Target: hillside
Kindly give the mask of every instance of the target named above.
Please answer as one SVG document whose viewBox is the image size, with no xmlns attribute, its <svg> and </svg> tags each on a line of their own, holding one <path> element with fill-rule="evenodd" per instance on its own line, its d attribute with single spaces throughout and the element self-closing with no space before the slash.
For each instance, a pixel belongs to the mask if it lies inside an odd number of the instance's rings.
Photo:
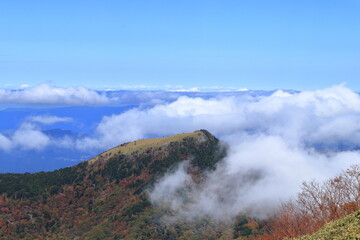
<svg viewBox="0 0 360 240">
<path fill-rule="evenodd" d="M 72 167 L 61 169 L 51 172 L 42 172 L 31 174 L 0 174 L 0 239 L 176 239 L 193 231 L 201 234 L 205 232 L 211 237 L 219 236 L 223 233 L 212 227 L 210 223 L 195 226 L 192 230 L 187 226 L 183 225 L 176 228 L 163 226 L 159 221 L 164 209 L 157 209 L 151 206 L 145 191 L 153 185 L 154 181 L 182 161 L 190 159 L 188 171 L 200 182 L 204 171 L 214 169 L 215 165 L 225 154 L 224 149 L 219 147 L 219 141 L 205 130 L 176 135 L 171 137 L 142 140 L 124 144 L 104 152 L 96 157 Z"/>
<path fill-rule="evenodd" d="M 291 218 L 286 208 L 276 214 L 273 218 L 262 220 L 250 218 L 241 214 L 231 221 L 218 221 L 204 216 L 189 221 L 180 217 L 168 206 L 159 205 L 153 206 L 149 200 L 149 193 L 157 182 L 168 173 L 173 173 L 186 163 L 186 172 L 192 179 L 186 187 L 198 188 L 206 179 L 208 172 L 214 170 L 217 164 L 226 154 L 226 148 L 205 129 L 191 133 L 185 133 L 163 138 L 144 139 L 119 145 L 75 166 L 48 172 L 17 174 L 0 174 L 0 239 L 69 239 L 74 240 L 101 239 L 175 239 L 212 239 L 263 240 L 286 239 L 288 235 L 278 235 L 276 230 L 287 231 L 287 227 L 295 227 L 299 232 L 289 237 L 300 236 L 309 232 L 301 228 L 301 223 L 309 223 L 311 219 L 301 220 L 301 215 L 295 215 Z M 334 222 L 329 223 L 315 234 L 299 239 L 357 239 L 359 232 L 359 211 Z M 342 186 L 338 177 L 330 181 L 336 181 L 336 186 Z M 168 220 L 175 216 L 177 220 L 169 223 L 163 219 Z M 356 169 L 352 174 L 357 179 L 359 173 Z M 292 224 L 291 219 L 300 220 Z"/>
<path fill-rule="evenodd" d="M 333 222 L 328 223 L 323 226 L 320 230 L 313 234 L 294 239 L 292 240 L 326 240 L 330 239 L 334 240 L 353 239 L 360 239 L 360 211 L 356 211 L 358 212 L 353 213 Z"/>
</svg>

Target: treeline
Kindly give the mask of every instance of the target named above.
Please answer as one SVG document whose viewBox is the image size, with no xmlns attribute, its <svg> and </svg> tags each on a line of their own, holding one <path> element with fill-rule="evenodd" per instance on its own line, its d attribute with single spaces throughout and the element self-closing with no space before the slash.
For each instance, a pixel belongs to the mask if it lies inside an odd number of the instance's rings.
<svg viewBox="0 0 360 240">
<path fill-rule="evenodd" d="M 4 194 L 8 197 L 15 199 L 19 199 L 23 198 L 34 199 L 41 196 L 45 197 L 56 194 L 60 191 L 62 185 L 68 184 L 72 184 L 77 182 L 81 182 L 85 175 L 85 174 L 80 172 L 86 167 L 87 163 L 88 162 L 84 162 L 74 167 L 70 167 L 64 168 L 50 172 L 27 173 L 21 174 L 10 173 L 4 174 L 0 174 L 0 194 Z"/>
</svg>

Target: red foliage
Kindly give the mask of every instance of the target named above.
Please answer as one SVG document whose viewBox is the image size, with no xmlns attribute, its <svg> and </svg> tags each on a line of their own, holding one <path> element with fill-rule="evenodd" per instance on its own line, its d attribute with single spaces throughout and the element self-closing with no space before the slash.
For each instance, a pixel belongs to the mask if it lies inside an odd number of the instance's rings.
<svg viewBox="0 0 360 240">
<path fill-rule="evenodd" d="M 10 209 L 8 207 L 4 207 L 0 209 L 5 213 L 10 213 Z"/>
<path fill-rule="evenodd" d="M 335 220 L 353 212 L 360 208 L 360 165 L 357 165 L 344 172 L 337 177 L 320 184 L 314 181 L 307 183 L 303 183 L 302 190 L 295 201 L 291 201 L 282 204 L 273 218 L 269 220 L 267 226 L 269 230 L 269 234 L 262 235 L 256 240 L 270 240 L 290 238 L 312 233 L 316 231 L 327 222 Z"/>
</svg>

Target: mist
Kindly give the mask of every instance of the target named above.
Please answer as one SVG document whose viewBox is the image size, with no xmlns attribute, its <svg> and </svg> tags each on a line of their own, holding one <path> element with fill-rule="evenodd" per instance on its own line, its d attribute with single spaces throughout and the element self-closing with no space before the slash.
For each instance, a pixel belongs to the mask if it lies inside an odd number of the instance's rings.
<svg viewBox="0 0 360 240">
<path fill-rule="evenodd" d="M 265 218 L 271 215 L 280 202 L 296 196 L 302 182 L 316 179 L 320 181 L 330 178 L 349 167 L 360 162 L 359 144 L 360 116 L 360 99 L 358 94 L 341 85 L 327 89 L 290 94 L 282 91 L 277 91 L 272 96 L 240 101 L 234 98 L 206 101 L 199 99 L 180 99 L 173 105 L 169 105 L 160 110 L 182 119 L 187 128 L 193 127 L 198 129 L 200 124 L 218 137 L 229 146 L 228 155 L 218 165 L 215 171 L 208 172 L 206 179 L 200 185 L 194 183 L 186 170 L 186 163 L 180 165 L 175 172 L 169 173 L 157 181 L 153 189 L 149 190 L 148 195 L 153 205 L 171 208 L 174 214 L 166 217 L 166 221 L 175 221 L 179 219 L 186 219 L 191 220 L 200 217 L 210 217 L 216 220 L 230 220 L 240 213 L 257 218 Z M 173 108 L 182 101 L 189 103 Z"/>
</svg>

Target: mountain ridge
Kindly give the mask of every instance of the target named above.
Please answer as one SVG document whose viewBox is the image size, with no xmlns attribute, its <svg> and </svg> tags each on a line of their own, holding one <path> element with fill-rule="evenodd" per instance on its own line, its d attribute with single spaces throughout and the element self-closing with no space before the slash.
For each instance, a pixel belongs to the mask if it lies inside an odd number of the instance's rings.
<svg viewBox="0 0 360 240">
<path fill-rule="evenodd" d="M 138 141 L 135 149 L 135 142 L 123 144 L 99 155 L 95 162 L 85 161 L 74 166 L 49 172 L 41 172 L 30 174 L 0 174 L 0 235 L 2 239 L 140 239 L 147 235 L 154 239 L 163 239 L 167 230 L 157 222 L 159 210 L 155 209 L 148 200 L 145 191 L 160 177 L 181 161 L 189 160 L 190 164 L 189 171 L 198 176 L 202 176 L 204 172 L 215 168 L 216 163 L 225 156 L 225 149 L 219 145 L 219 140 L 204 129 L 193 133 L 181 134 L 165 138 Z M 138 227 L 144 224 L 148 226 L 145 228 Z M 163 229 L 158 233 L 153 229 Z M 115 149 L 116 153 L 108 155 Z"/>
<path fill-rule="evenodd" d="M 209 134 L 206 130 L 198 130 L 192 133 L 186 133 L 178 134 L 166 137 L 158 138 L 141 139 L 136 141 L 128 142 L 122 144 L 109 149 L 99 154 L 95 157 L 88 160 L 87 161 L 91 164 L 101 159 L 108 159 L 112 156 L 118 154 L 122 154 L 127 155 L 132 154 L 135 152 L 143 152 L 151 148 L 158 148 L 172 142 L 177 142 L 181 141 L 185 138 L 192 138 L 196 139 L 199 138 L 205 140 L 204 135 L 205 131 Z"/>
</svg>

